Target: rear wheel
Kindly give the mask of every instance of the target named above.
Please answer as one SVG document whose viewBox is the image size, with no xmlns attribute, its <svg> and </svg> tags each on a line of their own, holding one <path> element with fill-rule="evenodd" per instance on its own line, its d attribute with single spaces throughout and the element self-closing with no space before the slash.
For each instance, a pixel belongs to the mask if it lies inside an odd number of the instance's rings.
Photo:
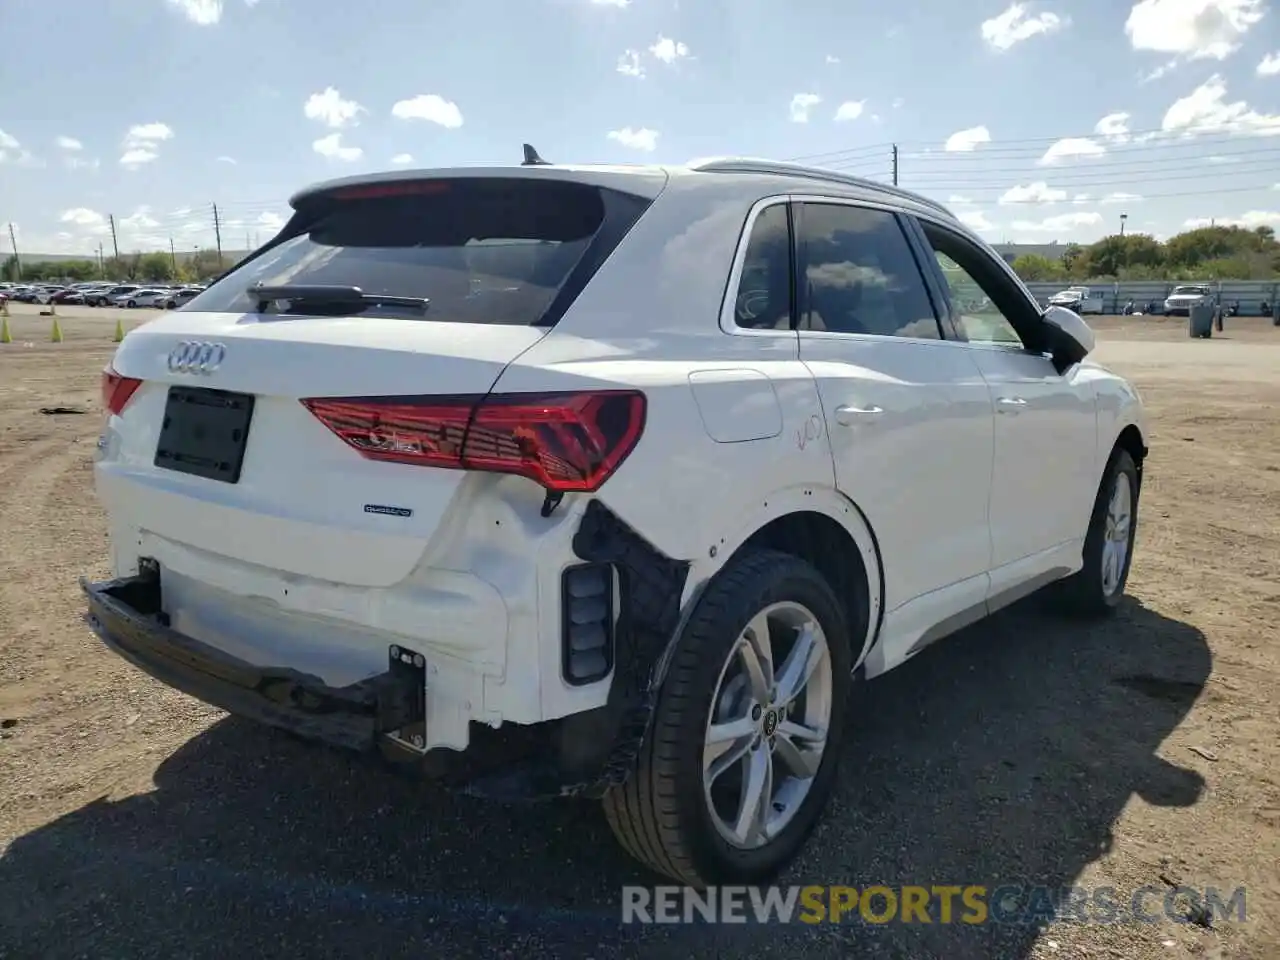
<svg viewBox="0 0 1280 960">
<path fill-rule="evenodd" d="M 769 550 L 753 550 L 730 564 L 707 591 L 682 634 L 658 700 L 653 727 L 632 777 L 604 797 L 605 814 L 616 837 L 630 854 L 654 870 L 697 888 L 730 883 L 760 884 L 775 876 L 794 858 L 817 823 L 833 787 L 851 681 L 849 630 L 841 606 L 826 581 L 811 565 L 791 555 Z"/>
<path fill-rule="evenodd" d="M 137 307 L 137 303 L 134 299 L 127 300 L 127 307 L 132 309 Z"/>
<path fill-rule="evenodd" d="M 1119 447 L 1113 453 L 1097 494 L 1083 550 L 1083 568 L 1060 583 L 1059 602 L 1065 613 L 1097 618 L 1110 614 L 1123 597 L 1129 573 L 1136 532 L 1139 483 L 1137 468 L 1130 454 Z"/>
</svg>

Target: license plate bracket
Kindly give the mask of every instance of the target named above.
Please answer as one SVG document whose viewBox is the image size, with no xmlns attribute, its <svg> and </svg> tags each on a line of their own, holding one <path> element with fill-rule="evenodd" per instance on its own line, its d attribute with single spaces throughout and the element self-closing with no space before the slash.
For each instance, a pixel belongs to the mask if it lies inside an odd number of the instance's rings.
<svg viewBox="0 0 1280 960">
<path fill-rule="evenodd" d="M 167 397 L 164 418 L 153 463 L 157 467 L 232 484 L 239 482 L 256 398 L 252 395 L 200 387 L 171 386 Z"/>
</svg>

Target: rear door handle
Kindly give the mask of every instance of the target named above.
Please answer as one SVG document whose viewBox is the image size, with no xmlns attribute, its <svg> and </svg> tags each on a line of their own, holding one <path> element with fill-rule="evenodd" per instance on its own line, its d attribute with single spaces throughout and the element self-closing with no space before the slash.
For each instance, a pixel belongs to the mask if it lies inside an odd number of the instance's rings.
<svg viewBox="0 0 1280 960">
<path fill-rule="evenodd" d="M 868 406 L 864 407 L 851 405 L 841 405 L 836 408 L 835 413 L 836 422 L 843 426 L 853 426 L 860 423 L 864 423 L 882 414 L 884 410 L 878 406 Z"/>
<path fill-rule="evenodd" d="M 1024 398 L 1018 397 L 1000 397 L 997 401 L 998 406 L 1001 413 L 1015 414 L 1027 406 L 1027 402 Z"/>
</svg>

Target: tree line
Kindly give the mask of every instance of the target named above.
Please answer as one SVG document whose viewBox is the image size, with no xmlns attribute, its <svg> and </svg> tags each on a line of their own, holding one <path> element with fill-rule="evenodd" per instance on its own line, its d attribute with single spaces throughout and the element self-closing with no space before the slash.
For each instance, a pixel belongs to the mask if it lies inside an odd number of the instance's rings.
<svg viewBox="0 0 1280 960">
<path fill-rule="evenodd" d="M 16 282 L 82 282 L 93 281 L 179 283 L 208 281 L 223 272 L 231 264 L 215 250 L 203 250 L 177 257 L 161 252 L 127 254 L 98 261 L 93 259 L 46 261 L 30 261 L 10 255 L 0 268 L 0 278 Z"/>
<path fill-rule="evenodd" d="M 1147 280 L 1188 281 L 1237 280 L 1280 280 L 1280 247 L 1273 228 L 1266 226 L 1249 229 L 1236 226 L 1209 226 L 1180 233 L 1163 242 L 1142 233 L 1109 236 L 1089 245 L 1069 244 L 1059 259 L 1036 255 L 1020 255 L 1011 266 L 1024 281 Z"/>
</svg>

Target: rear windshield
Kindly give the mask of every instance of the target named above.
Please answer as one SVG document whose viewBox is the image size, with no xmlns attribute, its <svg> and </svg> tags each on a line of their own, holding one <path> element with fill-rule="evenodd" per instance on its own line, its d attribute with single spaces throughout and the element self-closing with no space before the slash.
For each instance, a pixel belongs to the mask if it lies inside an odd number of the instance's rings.
<svg viewBox="0 0 1280 960">
<path fill-rule="evenodd" d="M 1194 286 L 1180 286 L 1174 288 L 1173 295 L 1202 295 L 1208 292 L 1205 287 Z"/>
<path fill-rule="evenodd" d="M 182 307 L 186 311 L 248 313 L 259 308 L 245 290 L 252 285 L 334 285 L 358 287 L 366 295 L 428 299 L 427 312 L 393 304 L 369 304 L 368 315 L 444 321 L 520 325 L 553 325 L 649 203 L 644 199 L 585 184 L 549 180 L 468 178 L 451 180 L 382 183 L 303 201 L 297 215 L 277 238 Z M 295 299 L 286 309 L 301 316 L 327 313 L 322 304 Z"/>
</svg>

